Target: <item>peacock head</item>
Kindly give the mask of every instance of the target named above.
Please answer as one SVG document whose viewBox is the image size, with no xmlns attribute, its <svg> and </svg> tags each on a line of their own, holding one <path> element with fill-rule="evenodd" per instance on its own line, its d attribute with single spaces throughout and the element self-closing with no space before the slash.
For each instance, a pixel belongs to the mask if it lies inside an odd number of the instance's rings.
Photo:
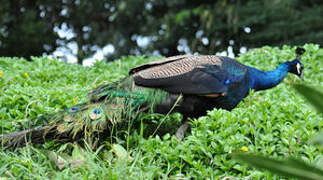
<svg viewBox="0 0 323 180">
<path fill-rule="evenodd" d="M 296 51 L 296 57 L 293 61 L 289 62 L 289 72 L 290 72 L 298 76 L 303 80 L 303 71 L 304 67 L 302 63 L 301 63 L 299 59 L 300 59 L 300 57 L 305 51 L 305 49 L 301 48 L 297 48 Z"/>
</svg>

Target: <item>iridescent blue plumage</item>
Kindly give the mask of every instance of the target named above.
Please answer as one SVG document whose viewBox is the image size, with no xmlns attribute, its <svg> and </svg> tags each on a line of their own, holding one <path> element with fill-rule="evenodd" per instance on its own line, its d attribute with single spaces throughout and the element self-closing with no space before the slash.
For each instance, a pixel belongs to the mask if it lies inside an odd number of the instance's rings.
<svg viewBox="0 0 323 180">
<path fill-rule="evenodd" d="M 278 68 L 272 71 L 263 71 L 256 69 L 252 67 L 248 67 L 248 70 L 250 74 L 250 83 L 249 85 L 251 89 L 255 90 L 255 91 L 268 89 L 276 86 L 284 79 L 288 72 L 290 72 L 299 75 L 297 76 L 302 76 L 302 70 L 303 66 L 299 60 L 295 59 L 294 61 L 289 62 L 285 62 L 279 65 Z M 297 66 L 302 69 L 297 70 Z M 296 71 L 295 69 L 296 66 Z"/>
<path fill-rule="evenodd" d="M 275 70 L 271 71 L 261 71 L 252 67 L 248 67 L 248 70 L 250 74 L 250 80 L 249 87 L 255 91 L 267 89 L 274 87 L 280 83 L 285 77 L 287 74 L 289 70 L 289 62 L 286 62 L 282 64 Z"/>
<path fill-rule="evenodd" d="M 217 100 L 216 107 L 225 109 L 230 110 L 234 108 L 239 102 L 249 94 L 249 88 L 256 91 L 268 89 L 277 86 L 286 76 L 289 71 L 300 76 L 302 75 L 302 70 L 303 66 L 299 60 L 295 59 L 294 61 L 289 62 L 285 62 L 279 65 L 278 68 L 272 71 L 262 71 L 258 69 L 248 66 L 246 66 L 247 70 L 246 74 L 242 74 L 241 71 L 231 70 L 232 74 L 237 74 L 239 75 L 233 76 L 229 79 L 225 80 L 225 84 L 230 86 L 226 97 L 219 97 Z M 236 82 L 236 84 L 228 83 L 229 82 Z M 302 69 L 297 70 L 297 66 Z M 296 66 L 296 71 L 295 69 Z"/>
</svg>

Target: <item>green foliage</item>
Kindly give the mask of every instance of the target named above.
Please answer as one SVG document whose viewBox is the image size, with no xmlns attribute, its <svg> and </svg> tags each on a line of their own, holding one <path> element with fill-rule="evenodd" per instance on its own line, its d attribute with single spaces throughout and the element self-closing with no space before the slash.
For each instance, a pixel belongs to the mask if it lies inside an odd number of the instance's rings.
<svg viewBox="0 0 323 180">
<path fill-rule="evenodd" d="M 323 93 L 319 92 L 319 91 L 304 85 L 295 85 L 295 89 L 300 93 L 305 96 L 310 103 L 320 112 L 323 113 L 323 103 L 322 101 L 323 97 Z"/>
<path fill-rule="evenodd" d="M 318 167 L 308 165 L 300 160 L 293 159 L 289 159 L 284 161 L 280 161 L 272 159 L 257 155 L 249 154 L 235 154 L 235 158 L 244 161 L 256 167 L 261 168 L 267 169 L 273 172 L 292 177 L 296 177 L 300 179 L 309 179 L 307 180 L 323 179 L 323 172 L 321 168 L 322 166 L 322 158 L 320 157 L 319 163 L 313 164 Z M 317 90 L 307 86 L 298 84 L 299 85 L 294 85 L 296 90 L 301 94 L 321 113 L 323 113 L 323 103 L 322 101 L 323 97 L 323 93 Z M 310 139 L 311 144 L 319 145 L 319 146 L 323 147 L 323 130 L 320 134 L 315 136 L 314 138 Z"/>
<path fill-rule="evenodd" d="M 236 159 L 244 161 L 256 167 L 261 168 L 267 169 L 273 172 L 292 177 L 296 177 L 300 179 L 312 180 L 316 180 L 323 179 L 322 162 L 322 157 L 319 157 L 318 163 L 316 163 L 312 166 L 309 165 L 300 160 L 294 159 L 289 159 L 284 161 L 280 161 L 272 159 L 257 155 L 249 154 L 235 154 Z M 321 113 L 323 113 L 323 105 L 322 101 L 323 97 L 323 93 L 319 91 L 305 85 L 294 85 L 296 90 L 301 94 Z M 319 145 L 319 146 L 323 147 L 323 132 L 319 133 L 321 134 L 315 136 L 314 138 L 310 139 L 311 144 Z"/>
<path fill-rule="evenodd" d="M 322 114 L 323 112 L 323 102 L 319 100 L 323 99 L 323 92 L 317 90 L 313 88 L 309 87 L 305 85 L 295 85 L 296 90 L 304 96 L 318 111 L 318 112 Z M 312 138 L 311 137 L 310 143 L 321 147 L 322 149 L 323 145 L 323 131 L 320 132 L 320 133 Z"/>
<path fill-rule="evenodd" d="M 69 46 L 73 43 L 77 45 L 77 52 L 73 52 L 78 58 L 78 62 L 82 63 L 83 59 L 92 55 L 97 48 L 110 44 L 115 47 L 115 51 L 104 58 L 109 61 L 125 55 L 136 55 L 141 54 L 150 55 L 158 53 L 165 56 L 176 55 L 182 53 L 197 52 L 203 54 L 211 54 L 227 50 L 228 46 L 232 46 L 234 52 L 238 54 L 241 47 L 253 48 L 265 45 L 276 45 L 281 46 L 285 44 L 296 45 L 311 43 L 323 44 L 323 34 L 321 30 L 321 24 L 323 16 L 322 12 L 323 2 L 316 0 L 309 1 L 295 0 L 262 0 L 243 0 L 230 1 L 226 0 L 210 1 L 189 1 L 185 0 L 171 1 L 156 0 L 152 1 L 119 0 L 103 1 L 98 0 L 86 1 L 67 1 L 35 0 L 31 1 L 23 0 L 0 0 L 1 4 L 0 11 L 0 56 L 21 56 L 28 57 L 32 55 L 39 56 L 45 51 L 50 52 L 54 51 L 56 46 L 60 46 L 72 52 Z M 58 28 L 75 33 L 74 37 L 61 37 L 56 41 Z M 151 41 L 146 45 L 138 45 L 137 40 L 143 39 Z M 245 31 L 246 27 L 250 28 L 251 32 Z"/>
<path fill-rule="evenodd" d="M 10 1 L 0 0 L 1 5 L 0 8 L 0 56 L 14 56 L 25 57 L 28 61 L 31 56 L 41 56 L 44 52 L 48 53 L 54 51 L 57 45 L 55 40 L 58 39 L 58 34 L 53 31 L 53 27 L 55 23 L 52 17 L 48 16 L 49 14 L 42 18 L 41 17 L 42 8 L 45 7 L 40 8 L 41 1 L 31 0 L 33 1 L 21 0 L 23 1 L 17 0 Z"/>
<path fill-rule="evenodd" d="M 237 154 L 237 159 L 239 159 L 249 163 L 257 167 L 261 168 L 265 168 L 277 173 L 287 176 L 294 177 L 296 177 L 303 180 L 318 180 L 323 179 L 323 170 L 318 168 L 319 167 L 310 166 L 305 163 L 302 161 L 294 159 L 290 159 L 283 161 L 274 160 L 266 157 L 253 155 L 249 154 Z"/>
<path fill-rule="evenodd" d="M 244 177 L 252 179 L 280 179 L 278 175 L 260 171 L 232 160 L 232 153 L 242 151 L 263 154 L 279 159 L 290 156 L 301 159 L 307 163 L 322 164 L 322 150 L 307 143 L 323 126 L 323 117 L 308 104 L 302 96 L 298 96 L 291 85 L 300 81 L 298 77 L 290 74 L 278 87 L 262 92 L 252 93 L 238 107 L 230 112 L 223 110 L 217 110 L 209 111 L 207 115 L 191 122 L 192 128 L 190 133 L 180 143 L 172 133 L 159 133 L 152 137 L 147 137 L 147 132 L 152 132 L 149 122 L 161 122 L 166 117 L 157 115 L 146 115 L 139 126 L 132 127 L 124 133 L 117 134 L 112 139 L 108 137 L 103 145 L 94 151 L 86 144 L 84 149 L 76 144 L 58 144 L 51 142 L 38 146 L 22 148 L 14 152 L 0 150 L 0 178 L 14 177 L 20 179 L 68 179 L 72 178 L 83 179 L 103 178 L 116 179 L 165 179 L 169 178 L 220 179 L 231 177 Z M 27 62 L 23 59 L 17 58 L 0 58 L 0 71 L 4 73 L 0 79 L 0 133 L 6 133 L 27 128 L 33 125 L 41 124 L 44 122 L 31 122 L 27 119 L 54 112 L 59 112 L 62 108 L 73 106 L 76 97 L 77 103 L 87 101 L 87 91 L 96 86 L 121 79 L 127 76 L 127 71 L 132 67 L 152 60 L 157 58 L 135 57 L 130 56 L 110 63 L 98 62 L 92 67 L 83 67 L 78 65 L 66 64 L 57 60 L 52 61 L 46 58 L 33 58 L 34 62 Z M 255 49 L 237 58 L 240 62 L 265 70 L 270 70 L 276 67 L 281 62 L 293 59 L 295 55 L 295 49 L 284 45 L 283 49 L 268 47 Z M 304 46 L 306 52 L 302 57 L 302 62 L 305 67 L 304 71 L 305 83 L 315 87 L 323 87 L 322 81 L 323 51 L 318 45 L 309 44 Z M 163 130 L 167 132 L 176 130 L 178 125 L 168 124 Z M 179 114 L 165 119 L 180 119 Z M 29 78 L 23 75 L 28 72 Z"/>
</svg>

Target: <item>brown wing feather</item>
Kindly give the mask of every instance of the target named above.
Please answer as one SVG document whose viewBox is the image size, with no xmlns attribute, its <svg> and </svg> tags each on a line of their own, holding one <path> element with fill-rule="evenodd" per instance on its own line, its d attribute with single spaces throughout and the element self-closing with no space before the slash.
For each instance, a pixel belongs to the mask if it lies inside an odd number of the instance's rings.
<svg viewBox="0 0 323 180">
<path fill-rule="evenodd" d="M 193 56 L 191 55 L 177 55 L 179 56 L 174 56 L 170 57 L 155 61 L 150 62 L 143 65 L 138 66 L 133 68 L 129 71 L 129 75 L 131 75 L 137 72 L 154 66 L 158 66 L 164 64 L 169 63 L 171 62 L 180 60 L 190 56 Z"/>
<path fill-rule="evenodd" d="M 167 58 L 156 63 L 147 64 L 136 68 L 131 70 L 130 73 L 131 74 L 135 77 L 139 77 L 145 79 L 154 79 L 167 78 L 175 76 L 182 75 L 191 71 L 195 69 L 195 68 L 202 67 L 208 65 L 215 65 L 220 66 L 223 64 L 220 58 L 221 57 L 209 55 L 211 56 L 201 56 L 188 55 L 184 56 L 178 56 Z"/>
<path fill-rule="evenodd" d="M 201 56 L 188 55 L 184 56 L 179 56 L 168 58 L 162 60 L 157 63 L 151 63 L 150 66 L 139 66 L 141 70 L 136 72 L 132 74 L 135 84 L 140 86 L 163 89 L 164 90 L 173 93 L 193 94 L 200 95 L 213 94 L 212 98 L 218 93 L 226 93 L 227 87 L 222 84 L 213 74 L 205 70 L 206 67 L 214 66 L 219 67 L 215 69 L 221 70 L 222 60 L 217 56 Z"/>
</svg>

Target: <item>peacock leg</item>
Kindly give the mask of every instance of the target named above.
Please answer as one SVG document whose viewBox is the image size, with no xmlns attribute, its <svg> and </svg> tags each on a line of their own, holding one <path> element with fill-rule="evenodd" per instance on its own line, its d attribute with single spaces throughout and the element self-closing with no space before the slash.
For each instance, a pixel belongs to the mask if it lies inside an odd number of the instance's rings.
<svg viewBox="0 0 323 180">
<path fill-rule="evenodd" d="M 183 140 L 185 135 L 185 133 L 190 126 L 187 122 L 188 121 L 184 121 L 184 123 L 178 128 L 176 132 L 176 136 L 178 140 Z"/>
</svg>

